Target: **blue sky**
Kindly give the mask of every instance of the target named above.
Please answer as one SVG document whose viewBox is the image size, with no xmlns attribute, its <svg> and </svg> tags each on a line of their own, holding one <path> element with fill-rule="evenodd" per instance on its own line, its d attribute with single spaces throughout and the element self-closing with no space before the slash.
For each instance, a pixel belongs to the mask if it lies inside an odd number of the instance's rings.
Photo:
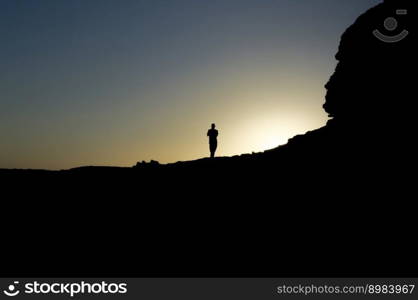
<svg viewBox="0 0 418 300">
<path fill-rule="evenodd" d="M 321 107 L 324 101 L 324 85 L 332 73 L 336 63 L 334 58 L 342 32 L 364 11 L 380 2 L 372 0 L 173 0 L 169 1 L 63 0 L 0 0 L 0 168 L 42 168 L 57 169 L 88 165 L 133 165 L 136 161 L 154 159 L 165 163 L 208 156 L 206 132 L 212 122 L 217 123 L 220 132 L 218 155 L 231 155 L 264 150 L 284 143 L 292 136 L 324 125 L 327 118 Z"/>
</svg>

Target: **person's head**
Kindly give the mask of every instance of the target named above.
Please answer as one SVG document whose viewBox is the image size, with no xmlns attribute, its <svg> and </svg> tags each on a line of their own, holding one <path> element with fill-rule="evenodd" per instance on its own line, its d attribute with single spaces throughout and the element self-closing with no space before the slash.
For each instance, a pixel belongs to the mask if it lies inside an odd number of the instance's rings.
<svg viewBox="0 0 418 300">
<path fill-rule="evenodd" d="M 212 129 L 215 129 L 216 126 L 215 123 L 212 123 L 211 126 Z"/>
</svg>

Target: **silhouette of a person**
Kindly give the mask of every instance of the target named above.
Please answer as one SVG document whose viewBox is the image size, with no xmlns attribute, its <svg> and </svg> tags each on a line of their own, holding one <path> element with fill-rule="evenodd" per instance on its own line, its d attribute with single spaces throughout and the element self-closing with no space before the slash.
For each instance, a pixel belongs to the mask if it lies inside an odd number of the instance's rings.
<svg viewBox="0 0 418 300">
<path fill-rule="evenodd" d="M 211 158 L 214 158 L 216 149 L 217 149 L 217 142 L 218 130 L 215 129 L 215 125 L 213 122 L 211 125 L 211 129 L 208 130 L 207 135 L 209 138 L 209 146 L 210 150 Z"/>
</svg>

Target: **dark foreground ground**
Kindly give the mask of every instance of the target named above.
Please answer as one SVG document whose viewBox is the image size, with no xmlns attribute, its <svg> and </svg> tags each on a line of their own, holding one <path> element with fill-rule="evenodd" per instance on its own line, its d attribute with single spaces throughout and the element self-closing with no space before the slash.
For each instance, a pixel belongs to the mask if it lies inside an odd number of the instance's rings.
<svg viewBox="0 0 418 300">
<path fill-rule="evenodd" d="M 142 165 L 137 168 L 88 167 L 56 172 L 46 171 L 0 170 L 3 185 L 2 210 L 3 217 L 2 274 L 58 276 L 315 276 L 379 276 L 416 274 L 414 244 L 415 213 L 404 179 L 387 178 L 387 170 L 377 170 L 376 164 L 358 171 L 358 165 L 351 161 L 323 163 L 294 149 L 290 151 L 289 146 L 269 152 L 232 158 L 205 159 L 169 165 Z"/>
<path fill-rule="evenodd" d="M 412 41 L 409 37 L 397 43 L 384 43 L 372 35 L 374 28 L 383 29 L 383 21 L 397 9 L 409 9 L 411 1 L 386 1 L 361 15 L 344 33 L 336 57 L 338 64 L 326 87 L 327 91 L 324 108 L 332 119 L 325 127 L 291 139 L 287 145 L 264 153 L 230 158 L 205 159 L 162 166 L 147 164 L 134 168 L 87 167 L 57 172 L 21 170 L 0 170 L 2 235 L 0 263 L 0 275 L 17 276 L 301 276 L 417 276 L 416 247 L 416 129 L 412 76 Z M 398 17 L 399 28 L 411 28 L 408 16 Z"/>
</svg>

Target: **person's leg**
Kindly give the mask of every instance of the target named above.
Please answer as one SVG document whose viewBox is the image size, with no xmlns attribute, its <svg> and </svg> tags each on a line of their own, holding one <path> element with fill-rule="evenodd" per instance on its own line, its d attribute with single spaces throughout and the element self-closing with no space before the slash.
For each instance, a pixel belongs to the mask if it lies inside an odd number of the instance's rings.
<svg viewBox="0 0 418 300">
<path fill-rule="evenodd" d="M 211 156 L 209 157 L 214 158 L 215 153 L 216 149 L 216 144 L 212 143 L 210 143 L 210 152 Z"/>
<path fill-rule="evenodd" d="M 215 153 L 217 148 L 217 142 L 214 142 L 211 146 L 211 157 L 213 158 L 215 157 Z"/>
</svg>

